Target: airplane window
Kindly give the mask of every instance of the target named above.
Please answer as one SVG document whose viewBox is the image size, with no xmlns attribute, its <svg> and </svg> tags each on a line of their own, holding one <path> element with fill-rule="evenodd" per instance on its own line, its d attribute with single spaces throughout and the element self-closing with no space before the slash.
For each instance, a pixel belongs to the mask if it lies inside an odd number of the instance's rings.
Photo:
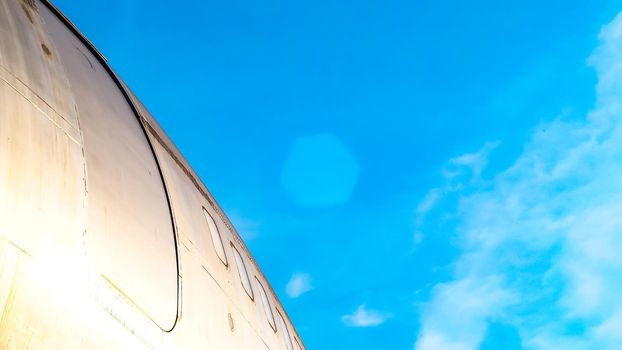
<svg viewBox="0 0 622 350">
<path fill-rule="evenodd" d="M 243 260 L 239 252 L 235 246 L 231 243 L 233 250 L 240 279 L 245 290 L 251 299 L 254 299 L 253 291 L 251 285 L 245 265 Z"/>
<path fill-rule="evenodd" d="M 265 314 L 269 323 L 270 323 L 271 327 L 276 331 L 276 327 L 275 322 L 270 303 L 264 288 L 260 281 L 256 278 L 256 281 L 259 287 L 259 290 L 264 308 Z"/>
<path fill-rule="evenodd" d="M 277 313 L 279 321 L 280 328 L 283 330 L 282 334 L 288 350 L 294 350 L 293 347 L 290 336 L 289 331 L 283 318 L 280 312 L 277 309 Z"/>
<path fill-rule="evenodd" d="M 206 219 L 211 236 L 214 247 L 218 256 L 222 262 L 226 265 L 228 265 L 227 257 L 226 256 L 220 233 L 212 216 L 209 214 L 205 208 L 203 208 L 204 215 Z"/>
</svg>

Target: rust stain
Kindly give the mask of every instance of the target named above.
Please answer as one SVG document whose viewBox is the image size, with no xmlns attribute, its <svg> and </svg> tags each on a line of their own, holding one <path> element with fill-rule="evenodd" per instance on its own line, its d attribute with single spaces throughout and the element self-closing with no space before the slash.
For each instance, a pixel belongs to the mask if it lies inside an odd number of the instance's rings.
<svg viewBox="0 0 622 350">
<path fill-rule="evenodd" d="M 20 3 L 21 7 L 29 21 L 34 24 L 34 20 L 31 14 L 29 9 L 28 9 L 24 3 Z"/>
<path fill-rule="evenodd" d="M 37 6 L 35 0 L 23 0 L 21 1 L 32 8 L 32 9 L 37 10 Z"/>
<path fill-rule="evenodd" d="M 42 42 L 41 47 L 42 49 L 47 56 L 50 57 L 52 56 L 52 53 L 48 47 L 43 43 Z"/>
<path fill-rule="evenodd" d="M 231 313 L 228 313 L 228 324 L 231 332 L 234 332 L 235 330 L 235 325 L 234 320 Z"/>
</svg>

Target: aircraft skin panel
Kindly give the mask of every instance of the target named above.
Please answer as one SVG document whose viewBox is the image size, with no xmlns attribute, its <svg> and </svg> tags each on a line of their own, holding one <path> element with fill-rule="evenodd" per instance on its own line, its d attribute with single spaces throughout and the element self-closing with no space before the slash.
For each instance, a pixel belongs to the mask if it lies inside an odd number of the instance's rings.
<svg viewBox="0 0 622 350">
<path fill-rule="evenodd" d="M 272 288 L 241 238 L 214 198 L 170 139 L 139 100 L 109 67 L 103 57 L 51 3 L 32 0 L 0 0 L 0 349 L 287 349 L 281 327 L 274 330 L 267 320 L 256 282 L 263 284 L 274 315 L 282 313 L 294 343 L 301 341 Z M 239 280 L 233 249 L 239 251 L 247 270 L 255 298 L 251 299 Z M 217 255 L 204 210 L 213 218 L 223 244 L 226 263 Z"/>
<path fill-rule="evenodd" d="M 86 244 L 87 252 L 101 275 L 120 290 L 135 304 L 140 308 L 163 330 L 171 330 L 177 319 L 177 261 L 173 225 L 163 182 L 153 152 L 142 128 L 122 93 L 97 59 L 46 7 L 38 10 L 45 20 L 67 74 L 75 99 L 81 128 L 86 165 L 86 176 L 89 198 L 88 204 Z"/>
<path fill-rule="evenodd" d="M 13 2 L 0 2 L 0 30 L 3 34 L 0 43 L 0 64 L 5 74 L 9 74 L 22 84 L 30 89 L 35 95 L 55 112 L 55 116 L 63 118 L 65 123 L 78 131 L 79 127 L 72 94 L 61 62 L 57 59 L 57 55 L 46 27 L 36 8 L 26 2 Z"/>
</svg>

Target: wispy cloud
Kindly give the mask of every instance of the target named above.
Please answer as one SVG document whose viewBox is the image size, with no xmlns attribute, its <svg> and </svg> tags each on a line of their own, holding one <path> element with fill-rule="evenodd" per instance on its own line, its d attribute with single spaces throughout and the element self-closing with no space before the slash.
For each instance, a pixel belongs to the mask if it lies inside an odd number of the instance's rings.
<svg viewBox="0 0 622 350">
<path fill-rule="evenodd" d="M 468 176 L 471 182 L 477 181 L 481 179 L 482 170 L 485 168 L 488 163 L 490 153 L 497 148 L 500 142 L 497 141 L 493 142 L 486 142 L 477 152 L 464 154 L 453 158 L 449 160 L 447 165 L 443 170 L 444 177 L 448 180 L 452 180 L 457 177 Z"/>
<path fill-rule="evenodd" d="M 352 327 L 374 327 L 383 324 L 391 315 L 378 311 L 374 310 L 368 310 L 365 304 L 361 304 L 352 314 L 342 316 L 342 322 L 346 325 Z"/>
<path fill-rule="evenodd" d="M 286 286 L 286 294 L 291 298 L 297 298 L 304 294 L 313 289 L 311 277 L 305 273 L 296 273 L 292 275 L 292 276 Z"/>
<path fill-rule="evenodd" d="M 433 290 L 431 300 L 422 308 L 421 325 L 415 350 L 449 349 L 462 350 L 477 349 L 484 338 L 491 321 L 501 322 L 515 328 L 522 339 L 522 347 L 526 349 L 617 349 L 622 339 L 622 257 L 622 123 L 622 15 L 618 15 L 600 34 L 600 43 L 590 60 L 598 75 L 596 107 L 582 121 L 568 122 L 557 120 L 539 126 L 522 153 L 509 168 L 486 181 L 480 176 L 486 164 L 477 156 L 461 156 L 449 162 L 472 167 L 471 175 L 455 183 L 456 173 L 450 169 L 443 172 L 449 184 L 441 190 L 444 196 L 436 198 L 436 206 L 441 200 L 456 202 L 458 222 L 455 228 L 456 238 L 462 253 L 456 260 L 452 279 L 437 285 Z"/>
<path fill-rule="evenodd" d="M 427 217 L 437 206 L 443 198 L 464 188 L 465 182 L 472 185 L 481 183 L 481 174 L 488 162 L 489 155 L 499 144 L 499 142 L 487 142 L 478 151 L 461 155 L 451 159 L 447 162 L 442 170 L 444 183 L 438 187 L 430 189 L 420 201 L 416 208 L 416 230 L 413 236 L 415 244 L 420 243 L 425 236 L 422 227 Z"/>
</svg>

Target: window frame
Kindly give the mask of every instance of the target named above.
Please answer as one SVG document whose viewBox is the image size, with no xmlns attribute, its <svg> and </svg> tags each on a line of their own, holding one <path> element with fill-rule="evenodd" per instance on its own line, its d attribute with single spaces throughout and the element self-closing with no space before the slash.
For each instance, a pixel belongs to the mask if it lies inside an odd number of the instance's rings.
<svg viewBox="0 0 622 350">
<path fill-rule="evenodd" d="M 287 323 L 283 317 L 281 312 L 279 311 L 281 310 L 276 309 L 277 315 L 279 319 L 281 326 L 285 328 L 283 335 L 283 339 L 287 342 L 286 343 L 287 350 L 294 350 L 294 346 L 292 340 L 291 341 L 292 338 L 288 328 Z"/>
<path fill-rule="evenodd" d="M 229 266 L 228 258 L 226 252 L 220 231 L 218 228 L 217 222 L 214 218 L 204 206 L 202 206 L 202 210 L 208 227 L 208 231 L 210 231 L 210 235 L 212 239 L 212 244 L 217 255 L 220 261 L 227 267 Z M 222 251 L 223 256 L 220 255 L 215 241 L 216 237 L 218 238 Z M 212 222 L 216 231 L 215 234 L 212 230 L 210 226 L 210 221 Z"/>
<path fill-rule="evenodd" d="M 277 332 L 276 321 L 272 310 L 272 306 L 268 297 L 268 295 L 260 280 L 255 275 L 255 280 L 259 287 L 259 293 L 261 297 L 264 310 L 264 314 L 268 323 L 269 323 L 274 332 Z"/>
<path fill-rule="evenodd" d="M 297 339 L 299 338 L 294 337 L 294 341 L 296 346 L 295 349 L 296 350 L 302 350 L 304 349 L 301 344 L 301 342 Z"/>
<path fill-rule="evenodd" d="M 246 293 L 253 302 L 254 300 L 254 292 L 252 288 L 251 280 L 249 276 L 248 271 L 244 262 L 244 259 L 239 251 L 235 246 L 233 242 L 230 242 L 231 247 L 234 251 L 234 258 L 236 262 L 236 266 L 240 280 L 242 286 Z M 244 278 L 242 275 L 242 270 L 244 273 Z M 246 280 L 247 284 L 244 283 L 244 280 Z M 241 269 L 240 267 L 241 264 Z M 247 288 L 248 285 L 248 290 Z"/>
</svg>

